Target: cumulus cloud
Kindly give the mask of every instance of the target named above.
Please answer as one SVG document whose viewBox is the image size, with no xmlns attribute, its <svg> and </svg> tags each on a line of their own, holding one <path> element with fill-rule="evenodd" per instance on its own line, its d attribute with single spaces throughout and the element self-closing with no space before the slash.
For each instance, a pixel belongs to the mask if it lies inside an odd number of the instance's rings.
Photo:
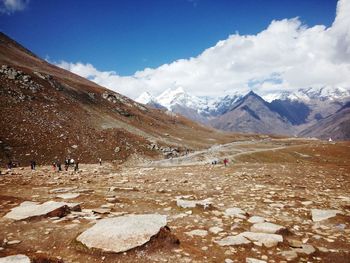
<svg viewBox="0 0 350 263">
<path fill-rule="evenodd" d="M 29 0 L 0 0 L 0 13 L 2 14 L 6 14 L 10 15 L 15 12 L 17 11 L 21 11 L 25 9 L 29 3 Z"/>
<path fill-rule="evenodd" d="M 145 91 L 157 95 L 168 88 L 175 88 L 180 86 L 194 95 L 219 96 L 233 92 L 245 92 L 252 89 L 262 95 L 281 90 L 293 90 L 308 87 L 350 87 L 350 15 L 350 0 L 339 0 L 337 7 L 337 14 L 332 26 L 328 28 L 322 25 L 310 27 L 301 23 L 299 18 L 287 19 L 272 21 L 266 29 L 255 35 L 244 35 L 234 34 L 202 52 L 199 56 L 186 59 L 181 59 L 154 69 L 148 68 L 137 72 L 131 76 L 120 76 L 112 71 L 106 72 L 100 71 L 90 64 L 60 62 L 59 66 L 91 80 L 101 85 L 133 98 Z"/>
</svg>

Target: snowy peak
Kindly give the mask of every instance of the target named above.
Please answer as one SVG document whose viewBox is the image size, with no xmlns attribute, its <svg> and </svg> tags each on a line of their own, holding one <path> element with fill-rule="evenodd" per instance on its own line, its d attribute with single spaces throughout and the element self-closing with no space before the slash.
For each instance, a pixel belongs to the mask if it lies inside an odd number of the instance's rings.
<svg viewBox="0 0 350 263">
<path fill-rule="evenodd" d="M 202 100 L 198 97 L 188 94 L 182 87 L 179 87 L 175 89 L 168 89 L 161 94 L 156 98 L 157 102 L 170 110 L 175 106 L 178 105 L 188 107 L 196 110 L 201 107 L 202 104 L 203 106 L 203 100 Z"/>
<path fill-rule="evenodd" d="M 144 92 L 134 101 L 140 102 L 138 103 L 146 104 L 151 103 L 156 100 L 155 99 L 149 92 Z"/>
<path fill-rule="evenodd" d="M 303 88 L 293 92 L 289 91 L 285 91 L 266 94 L 263 97 L 266 101 L 271 102 L 274 100 L 284 100 L 301 101 L 308 102 L 312 100 L 326 101 L 327 100 L 341 100 L 350 97 L 350 89 L 339 87 L 335 88 L 326 86 L 328 87 L 315 88 L 309 87 L 311 88 Z"/>
</svg>

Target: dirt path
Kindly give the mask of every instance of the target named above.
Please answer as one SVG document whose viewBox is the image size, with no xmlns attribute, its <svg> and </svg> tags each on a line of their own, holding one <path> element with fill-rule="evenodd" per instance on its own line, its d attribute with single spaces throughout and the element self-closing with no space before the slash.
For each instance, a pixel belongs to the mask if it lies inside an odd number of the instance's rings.
<svg viewBox="0 0 350 263">
<path fill-rule="evenodd" d="M 254 140 L 255 141 L 246 141 L 234 142 L 222 145 L 215 145 L 208 149 L 194 152 L 187 155 L 175 158 L 156 161 L 154 161 L 147 165 L 151 167 L 160 167 L 192 165 L 196 165 L 211 164 L 213 160 L 222 161 L 223 158 L 227 158 L 232 161 L 235 161 L 238 156 L 261 152 L 272 151 L 276 151 L 288 148 L 295 147 L 305 144 L 305 142 L 300 142 L 292 145 L 284 140 Z M 276 145 L 276 141 L 280 142 Z"/>
</svg>

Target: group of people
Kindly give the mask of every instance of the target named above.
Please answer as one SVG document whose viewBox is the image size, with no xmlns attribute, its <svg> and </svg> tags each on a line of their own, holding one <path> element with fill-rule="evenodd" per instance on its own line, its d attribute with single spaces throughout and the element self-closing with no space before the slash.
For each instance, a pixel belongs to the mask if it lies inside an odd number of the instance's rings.
<svg viewBox="0 0 350 263">
<path fill-rule="evenodd" d="M 67 172 L 70 166 L 74 166 L 74 171 L 79 171 L 79 160 L 75 161 L 74 159 L 70 158 L 66 158 L 64 164 L 64 168 Z M 53 170 L 58 172 L 62 171 L 62 165 L 60 161 L 57 160 L 52 163 Z M 20 165 L 18 164 L 20 163 L 13 162 L 11 159 L 7 164 L 8 171 L 15 167 Z M 37 165 L 35 160 L 31 160 L 30 163 L 31 170 L 36 170 L 36 167 Z M 98 162 L 101 167 L 102 165 L 102 159 L 100 158 L 98 158 Z M 1 175 L 1 170 L 0 173 Z"/>
<path fill-rule="evenodd" d="M 226 157 L 223 161 L 223 162 L 226 167 L 229 161 Z M 219 161 L 215 159 L 215 160 L 212 161 L 212 164 L 215 165 L 219 163 Z"/>
<path fill-rule="evenodd" d="M 70 166 L 74 166 L 74 171 L 78 171 L 79 169 L 79 160 L 75 161 L 74 159 L 70 158 L 65 158 L 64 167 L 65 167 L 65 171 L 69 171 L 68 170 Z M 58 161 L 54 161 L 52 165 L 54 171 L 58 171 L 58 172 L 62 171 L 62 164 Z"/>
</svg>

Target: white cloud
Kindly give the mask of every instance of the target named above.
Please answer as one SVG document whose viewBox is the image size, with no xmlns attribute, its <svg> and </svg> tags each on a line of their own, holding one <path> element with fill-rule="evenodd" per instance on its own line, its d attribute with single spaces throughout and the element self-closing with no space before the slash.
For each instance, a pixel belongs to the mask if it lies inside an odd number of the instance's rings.
<svg viewBox="0 0 350 263">
<path fill-rule="evenodd" d="M 334 23 L 328 28 L 322 25 L 308 27 L 302 24 L 298 18 L 280 20 L 271 22 L 265 30 L 255 35 L 231 35 L 225 40 L 220 41 L 213 47 L 208 48 L 197 57 L 186 59 L 181 59 L 154 69 L 148 68 L 137 72 L 131 76 L 120 76 L 113 71 L 105 72 L 99 71 L 90 64 L 60 62 L 59 66 L 92 80 L 101 85 L 134 98 L 146 90 L 156 96 L 167 88 L 182 86 L 186 90 L 195 95 L 222 95 L 228 92 L 240 91 L 244 92 L 251 88 L 263 95 L 276 90 L 292 90 L 307 87 L 350 87 L 350 15 L 350 0 L 339 0 L 337 8 L 337 14 Z"/>
<path fill-rule="evenodd" d="M 24 10 L 29 3 L 29 0 L 0 0 L 0 13 L 9 15 L 17 11 L 21 11 Z"/>
</svg>

